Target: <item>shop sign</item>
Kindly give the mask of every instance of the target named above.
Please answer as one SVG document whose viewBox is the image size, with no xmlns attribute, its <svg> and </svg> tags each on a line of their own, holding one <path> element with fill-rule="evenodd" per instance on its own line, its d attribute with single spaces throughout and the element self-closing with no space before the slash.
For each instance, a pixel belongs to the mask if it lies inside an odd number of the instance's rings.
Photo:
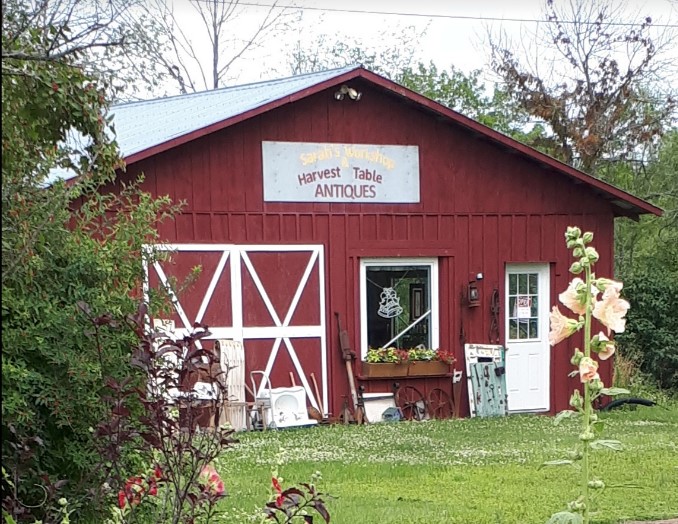
<svg viewBox="0 0 678 524">
<path fill-rule="evenodd" d="M 516 306 L 517 308 L 517 313 L 516 317 L 520 319 L 529 318 L 533 315 L 531 315 L 532 297 L 530 296 L 517 296 Z"/>
<path fill-rule="evenodd" d="M 283 142 L 262 141 L 264 200 L 268 202 L 412 203 L 418 203 L 420 199 L 418 146 L 374 145 L 360 144 Z"/>
</svg>

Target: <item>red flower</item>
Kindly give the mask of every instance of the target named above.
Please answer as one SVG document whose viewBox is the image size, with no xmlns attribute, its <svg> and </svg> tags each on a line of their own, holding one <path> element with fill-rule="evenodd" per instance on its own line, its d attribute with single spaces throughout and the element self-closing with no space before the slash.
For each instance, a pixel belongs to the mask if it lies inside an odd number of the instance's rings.
<svg viewBox="0 0 678 524">
<path fill-rule="evenodd" d="M 120 509 L 124 509 L 126 505 L 127 499 L 125 492 L 121 491 L 119 491 L 118 496 L 118 504 L 120 508 Z"/>
<path fill-rule="evenodd" d="M 223 481 L 216 470 L 213 465 L 207 465 L 202 470 L 200 476 L 200 481 L 203 485 L 205 490 L 215 495 L 220 496 L 224 494 L 225 490 Z"/>
<path fill-rule="evenodd" d="M 272 477 L 272 483 L 274 488 L 278 493 L 282 493 L 282 489 L 280 484 L 277 478 L 276 477 Z"/>
<path fill-rule="evenodd" d="M 119 492 L 118 497 L 118 502 L 122 510 L 125 506 L 125 502 L 128 502 L 132 505 L 136 505 L 141 502 L 141 498 L 145 490 L 143 484 L 143 480 L 139 475 L 128 479 L 125 484 L 124 491 Z"/>
<path fill-rule="evenodd" d="M 149 488 L 148 493 L 150 496 L 156 496 L 157 494 L 157 484 L 153 483 Z"/>
<path fill-rule="evenodd" d="M 161 466 L 156 465 L 154 469 L 154 475 L 156 479 L 158 479 L 162 478 L 162 469 L 159 467 Z"/>
<path fill-rule="evenodd" d="M 279 481 L 276 477 L 272 477 L 272 482 L 274 490 L 277 492 L 276 501 L 276 505 L 277 507 L 281 507 L 283 503 L 284 499 L 282 495 L 282 489 Z"/>
</svg>

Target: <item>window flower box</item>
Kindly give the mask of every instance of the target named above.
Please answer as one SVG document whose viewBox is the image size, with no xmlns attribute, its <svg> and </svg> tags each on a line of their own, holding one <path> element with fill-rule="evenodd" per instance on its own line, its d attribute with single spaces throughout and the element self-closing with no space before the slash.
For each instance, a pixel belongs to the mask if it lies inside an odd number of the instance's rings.
<svg viewBox="0 0 678 524">
<path fill-rule="evenodd" d="M 455 360 L 452 354 L 444 350 L 418 347 L 409 349 L 385 348 L 370 348 L 367 353 L 366 359 L 362 364 L 362 376 L 366 378 L 395 378 L 448 375 L 452 372 L 451 367 Z"/>
<path fill-rule="evenodd" d="M 408 376 L 426 376 L 443 375 L 451 373 L 451 365 L 442 361 L 411 361 L 408 366 Z"/>
<path fill-rule="evenodd" d="M 438 376 L 446 375 L 452 373 L 451 364 L 441 361 L 432 361 L 414 361 L 395 363 L 397 362 L 362 362 L 362 376 L 366 378 L 400 378 L 415 377 Z"/>
</svg>

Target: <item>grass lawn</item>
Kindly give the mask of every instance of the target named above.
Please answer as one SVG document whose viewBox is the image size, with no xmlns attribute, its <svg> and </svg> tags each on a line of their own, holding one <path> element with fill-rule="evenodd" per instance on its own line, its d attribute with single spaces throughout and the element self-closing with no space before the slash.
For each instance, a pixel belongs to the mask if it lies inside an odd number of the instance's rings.
<svg viewBox="0 0 678 524">
<path fill-rule="evenodd" d="M 520 415 L 497 419 L 473 419 L 380 424 L 367 426 L 337 426 L 240 434 L 240 444 L 223 455 L 218 464 L 230 495 L 224 502 L 224 522 L 243 522 L 269 499 L 272 468 L 276 467 L 283 478 L 283 487 L 309 481 L 316 470 L 323 475 L 317 487 L 335 497 L 327 502 L 334 523 L 420 523 L 521 524 L 544 523 L 552 513 L 563 510 L 566 503 L 576 497 L 578 474 L 572 466 L 538 468 L 542 462 L 562 458 L 575 444 L 578 431 L 574 423 L 567 421 L 557 428 L 549 416 Z M 606 421 L 604 438 L 621 440 L 625 447 L 624 452 L 596 451 L 593 456 L 594 471 L 609 485 L 597 500 L 596 523 L 616 524 L 622 521 L 678 517 L 678 404 L 672 403 L 670 407 L 640 407 L 636 410 L 617 410 L 600 416 Z"/>
</svg>

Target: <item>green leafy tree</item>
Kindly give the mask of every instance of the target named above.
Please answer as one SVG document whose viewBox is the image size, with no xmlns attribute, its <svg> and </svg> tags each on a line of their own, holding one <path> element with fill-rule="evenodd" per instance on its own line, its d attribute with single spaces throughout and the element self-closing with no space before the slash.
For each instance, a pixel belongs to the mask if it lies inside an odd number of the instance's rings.
<svg viewBox="0 0 678 524">
<path fill-rule="evenodd" d="M 418 31 L 414 25 L 382 31 L 377 40 L 395 42 L 393 45 L 385 46 L 368 43 L 360 39 L 352 39 L 345 35 L 331 35 L 323 34 L 319 36 L 310 44 L 304 43 L 300 40 L 295 43 L 289 53 L 288 66 L 289 70 L 293 75 L 297 75 L 350 66 L 359 64 L 377 73 L 397 81 L 404 70 L 411 67 L 415 62 L 415 47 L 410 43 L 418 41 L 423 37 L 426 31 Z"/>
<path fill-rule="evenodd" d="M 514 103 L 509 93 L 496 84 L 489 94 L 488 89 L 481 79 L 482 70 L 475 70 L 467 74 L 452 66 L 448 70 L 440 69 L 432 62 L 427 65 L 421 62 L 414 68 L 407 67 L 396 75 L 397 81 L 412 90 L 434 100 L 483 124 L 523 142 L 528 142 L 543 133 L 543 128 L 539 126 L 531 127 L 528 120 L 529 116 Z"/>
<path fill-rule="evenodd" d="M 129 336 L 111 335 L 102 351 L 97 351 L 85 333 L 86 320 L 79 314 L 75 303 L 82 300 L 97 309 L 123 315 L 134 310 L 143 276 L 141 246 L 157 238 L 155 223 L 175 210 L 166 199 L 155 200 L 132 185 L 107 192 L 118 168 L 123 168 L 109 124 L 105 86 L 86 71 L 80 60 L 88 46 L 97 46 L 98 39 L 78 41 L 65 25 L 51 26 L 21 2 L 3 2 L 2 64 L 2 396 L 3 466 L 9 470 L 13 483 L 30 506 L 43 502 L 44 494 L 33 482 L 43 472 L 53 478 L 68 479 L 73 490 L 99 459 L 91 451 L 92 429 L 105 411 L 101 400 L 104 376 L 127 376 Z M 14 445 L 27 437 L 40 444 L 34 453 L 19 455 Z M 51 182 L 54 170 L 67 170 L 76 177 L 70 182 Z"/>
<path fill-rule="evenodd" d="M 625 180 L 642 196 L 651 199 L 665 211 L 662 217 L 646 216 L 638 222 L 625 221 L 618 225 L 618 235 L 617 270 L 626 283 L 626 293 L 634 307 L 629 315 L 627 330 L 619 337 L 621 353 L 636 362 L 642 371 L 653 377 L 659 386 L 678 390 L 678 342 L 675 335 L 678 331 L 678 230 L 678 130 L 674 129 L 664 136 L 660 149 L 649 165 L 638 173 L 625 172 Z"/>
</svg>

